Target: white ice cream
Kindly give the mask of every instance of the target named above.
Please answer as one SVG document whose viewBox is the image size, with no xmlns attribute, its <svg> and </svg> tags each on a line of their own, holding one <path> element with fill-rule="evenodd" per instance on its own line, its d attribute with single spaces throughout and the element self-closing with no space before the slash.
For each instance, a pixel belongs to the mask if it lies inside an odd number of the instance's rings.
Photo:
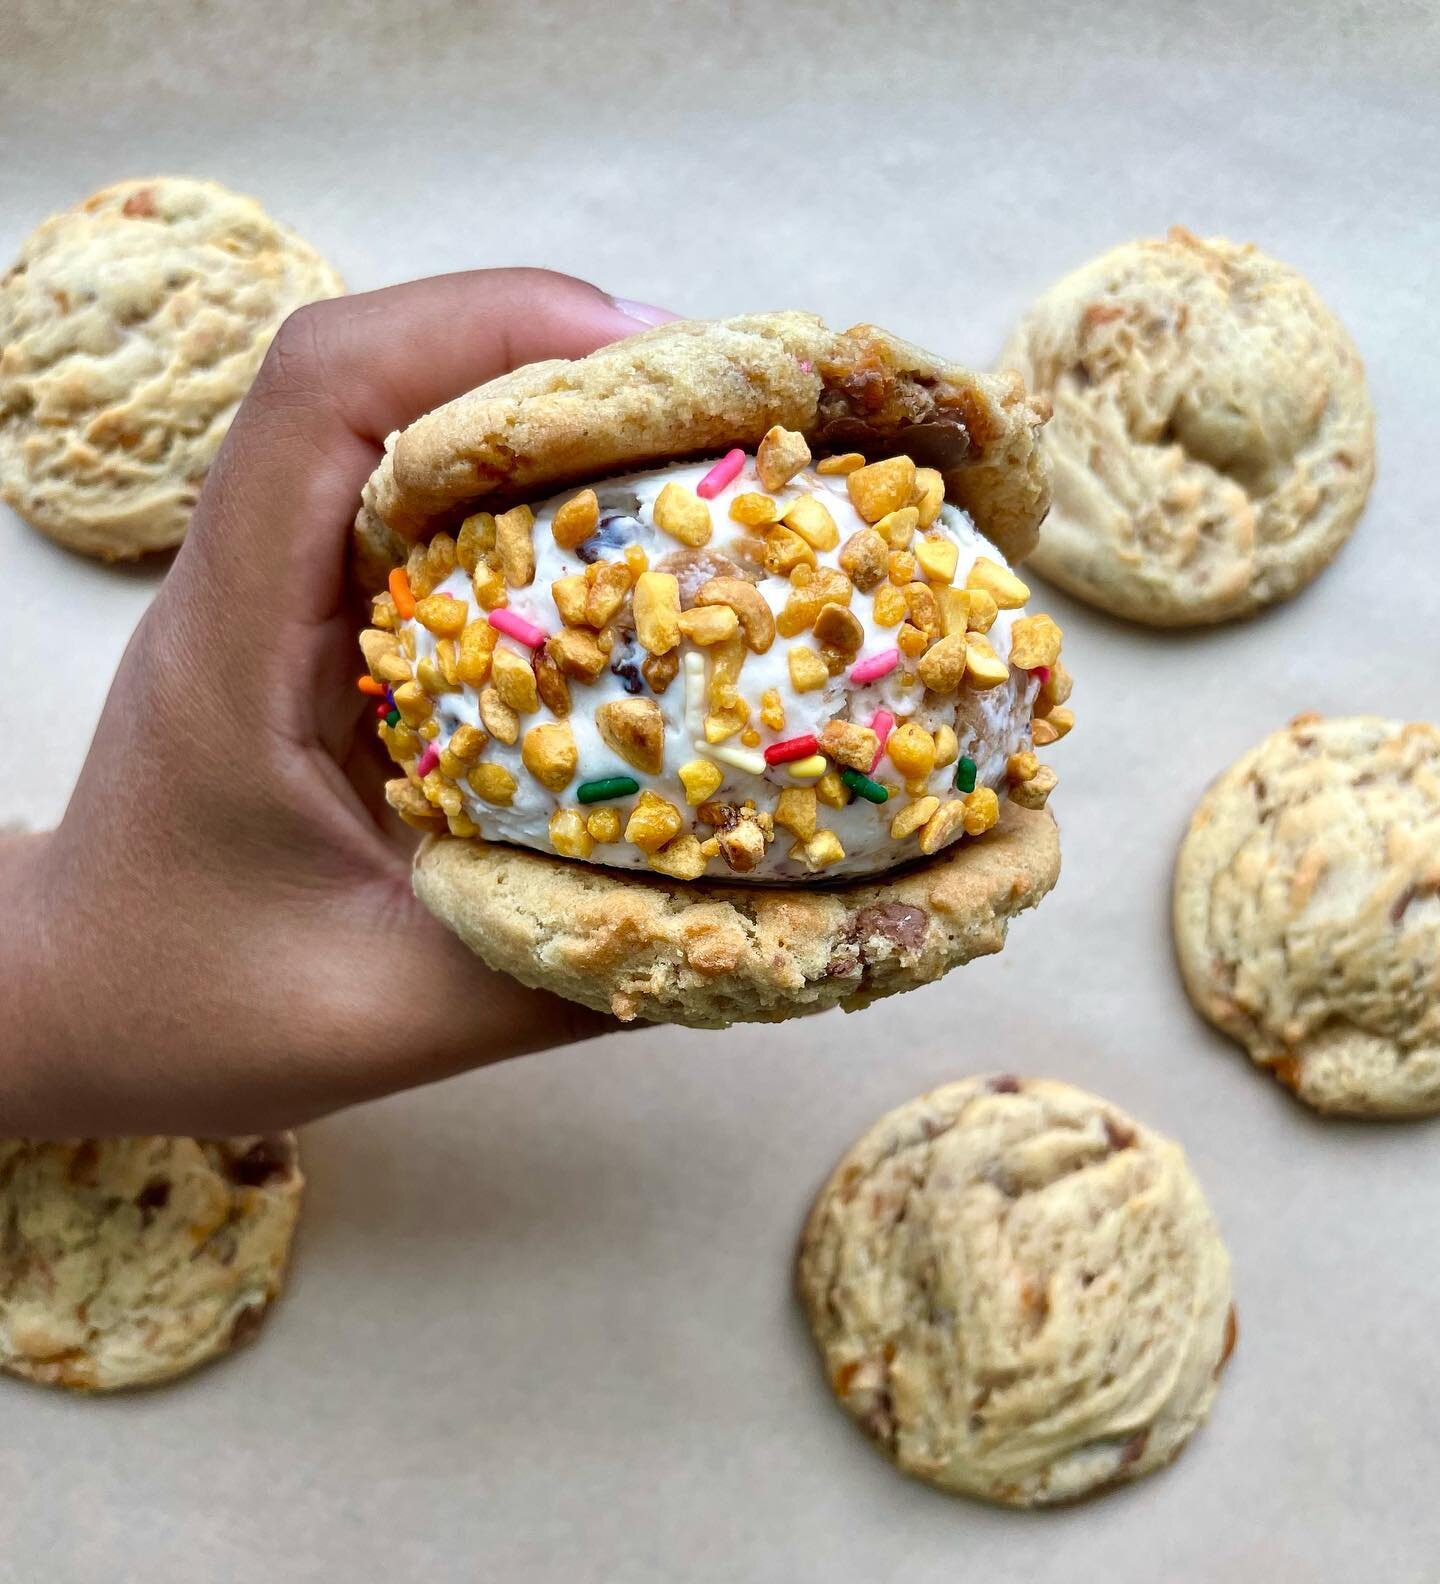
<svg viewBox="0 0 1440 1584">
<path fill-rule="evenodd" d="M 494 807 L 460 782 L 466 812 L 485 838 L 551 852 L 548 824 L 556 809 L 579 807 L 575 789 L 584 782 L 625 774 L 677 806 L 701 840 L 714 834 L 688 805 L 677 769 L 688 761 L 715 755 L 686 723 L 684 653 L 707 653 L 683 640 L 681 674 L 657 697 L 638 675 L 647 652 L 634 640 L 633 649 L 617 642 L 608 668 L 592 686 L 570 680 L 573 708 L 567 719 L 579 751 L 575 780 L 558 796 L 541 785 L 522 764 L 521 747 L 490 740 L 482 758 L 506 767 L 518 783 L 511 806 Z M 786 653 L 797 643 L 816 647 L 812 634 L 778 637 L 765 654 L 748 654 L 738 685 L 764 746 L 821 730 L 835 717 L 868 726 L 881 708 L 932 731 L 948 722 L 957 732 L 960 753 L 975 760 L 978 785 L 1004 789 L 1006 758 L 1029 746 L 1031 708 L 1038 684 L 1025 671 L 987 692 L 962 685 L 956 694 L 928 696 L 907 659 L 880 681 L 856 688 L 843 672 L 817 691 L 797 693 L 791 684 Z M 693 490 L 714 461 L 668 467 L 597 484 L 602 526 L 578 550 L 562 550 L 549 528 L 555 509 L 575 493 L 571 489 L 535 508 L 535 574 L 530 586 L 509 589 L 509 609 L 550 633 L 563 625 L 549 586 L 557 579 L 585 571 L 588 560 L 621 560 L 627 544 L 639 543 L 653 569 L 676 571 L 685 594 L 692 592 L 676 558 L 723 556 L 743 568 L 777 615 L 792 591 L 788 579 L 764 574 L 732 547 L 757 535 L 729 518 L 729 505 L 738 493 L 761 491 L 751 456 L 736 479 L 709 502 L 714 534 L 705 548 L 691 552 L 653 525 L 652 502 L 672 479 Z M 856 797 L 846 808 L 819 807 L 820 825 L 836 832 L 846 856 L 822 871 L 825 880 L 874 874 L 917 858 L 917 841 L 892 839 L 889 825 L 911 796 L 902 789 L 881 806 Z M 635 771 L 602 741 L 593 718 L 601 704 L 634 695 L 654 699 L 664 715 L 664 770 L 654 778 Z M 773 812 L 780 791 L 799 784 L 781 764 L 754 775 L 722 764 L 725 780 L 712 799 Z M 774 496 L 783 504 L 810 490 L 820 498 L 838 526 L 840 544 L 867 525 L 851 504 L 843 476 L 820 476 L 808 468 Z M 721 858 L 712 859 L 706 878 L 777 882 L 814 876 L 804 859 L 789 857 L 795 838 L 779 829 L 758 867 L 748 875 L 732 875 Z M 946 533 L 960 549 L 954 584 L 961 587 L 977 556 L 1005 562 L 962 511 L 947 504 L 931 530 Z M 481 726 L 477 692 L 469 688 L 442 694 L 434 704 L 441 749 L 461 723 Z M 875 623 L 871 595 L 856 590 L 849 607 L 866 629 L 858 659 L 896 646 L 896 630 Z M 648 854 L 623 839 L 597 846 L 590 861 L 616 868 L 647 869 Z M 760 725 L 761 694 L 773 687 L 784 701 L 785 725 L 778 733 Z M 465 571 L 457 569 L 437 590 L 469 604 L 472 617 L 481 616 Z M 1002 610 L 987 636 L 1001 659 L 1009 656 L 1011 613 Z M 926 790 L 942 799 L 954 797 L 955 763 L 933 771 Z M 413 622 L 417 659 L 435 655 L 436 638 Z M 873 776 L 897 786 L 903 779 L 883 757 Z M 522 720 L 521 731 L 556 718 L 543 706 Z M 819 564 L 838 567 L 839 548 L 816 553 Z M 612 802 L 624 819 L 639 794 Z M 529 659 L 530 650 L 505 636 L 499 642 Z"/>
</svg>

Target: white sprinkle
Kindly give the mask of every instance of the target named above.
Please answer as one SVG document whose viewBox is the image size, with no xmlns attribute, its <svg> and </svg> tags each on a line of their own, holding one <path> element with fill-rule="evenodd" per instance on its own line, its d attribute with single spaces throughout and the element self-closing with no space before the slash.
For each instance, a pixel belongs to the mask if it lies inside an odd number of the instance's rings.
<svg viewBox="0 0 1440 1584">
<path fill-rule="evenodd" d="M 692 737 L 698 739 L 703 737 L 705 698 L 705 658 L 698 650 L 691 650 L 684 655 L 684 675 L 685 721 L 687 730 Z"/>
<path fill-rule="evenodd" d="M 693 743 L 696 751 L 707 755 L 716 761 L 753 775 L 762 775 L 768 766 L 761 752 L 721 745 L 712 745 L 698 739 Z"/>
</svg>

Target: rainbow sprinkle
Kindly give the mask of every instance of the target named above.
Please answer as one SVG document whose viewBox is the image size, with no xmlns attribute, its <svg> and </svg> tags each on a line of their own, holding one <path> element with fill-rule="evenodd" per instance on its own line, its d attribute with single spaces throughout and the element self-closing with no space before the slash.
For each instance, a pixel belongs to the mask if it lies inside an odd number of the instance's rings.
<svg viewBox="0 0 1440 1584">
<path fill-rule="evenodd" d="M 815 755 L 818 749 L 818 738 L 812 734 L 806 734 L 769 745 L 764 751 L 764 759 L 768 765 L 773 766 L 797 760 L 803 760 Z"/>
<path fill-rule="evenodd" d="M 850 668 L 849 679 L 853 684 L 862 685 L 881 679 L 895 669 L 899 662 L 900 652 L 897 647 L 893 647 L 858 661 Z"/>
<path fill-rule="evenodd" d="M 549 635 L 544 629 L 506 608 L 501 608 L 488 612 L 488 624 L 498 631 L 533 649 L 538 649 L 547 642 Z"/>
<path fill-rule="evenodd" d="M 745 462 L 745 452 L 738 447 L 730 451 L 706 473 L 696 487 L 696 494 L 703 499 L 713 499 L 737 477 Z"/>
<path fill-rule="evenodd" d="M 860 797 L 874 804 L 883 804 L 888 800 L 889 794 L 886 788 L 865 775 L 853 769 L 847 768 L 841 771 L 841 780 L 850 790 Z"/>
<path fill-rule="evenodd" d="M 580 804 L 590 804 L 614 800 L 634 795 L 640 790 L 638 781 L 629 776 L 618 775 L 598 779 L 580 784 L 575 793 Z"/>
<path fill-rule="evenodd" d="M 877 750 L 870 768 L 872 775 L 877 768 L 884 755 L 888 738 L 894 728 L 895 718 L 891 712 L 881 708 L 875 712 L 871 722 L 871 729 L 875 732 L 878 742 Z"/>
<path fill-rule="evenodd" d="M 423 779 L 439 762 L 439 750 L 433 741 L 425 747 L 416 765 L 416 776 Z"/>
<path fill-rule="evenodd" d="M 970 756 L 961 756 L 958 762 L 955 778 L 955 787 L 966 794 L 975 790 L 977 775 L 977 767 L 975 761 Z"/>
<path fill-rule="evenodd" d="M 818 753 L 812 756 L 788 763 L 785 768 L 792 779 L 801 782 L 811 782 L 817 780 L 826 773 L 829 767 L 829 762 L 825 756 Z"/>
</svg>

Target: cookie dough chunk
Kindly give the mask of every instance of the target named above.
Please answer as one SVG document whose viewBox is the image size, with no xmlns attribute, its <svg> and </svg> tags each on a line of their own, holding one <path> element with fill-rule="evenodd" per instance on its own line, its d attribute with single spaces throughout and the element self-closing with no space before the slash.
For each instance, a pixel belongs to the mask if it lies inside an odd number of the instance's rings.
<svg viewBox="0 0 1440 1584">
<path fill-rule="evenodd" d="M 43 223 L 23 244 L 18 261 L 0 281 L 0 495 L 33 526 L 72 549 L 107 560 L 130 559 L 179 544 L 213 456 L 281 321 L 297 306 L 344 291 L 337 273 L 301 237 L 269 218 L 254 201 L 207 181 L 165 177 L 116 184 Z"/>
<path fill-rule="evenodd" d="M 1020 371 L 1033 391 L 1054 403 L 1046 441 L 1054 478 L 1054 506 L 1032 566 L 1073 595 L 1118 615 L 1159 626 L 1187 626 L 1239 617 L 1294 594 L 1328 565 L 1350 533 L 1364 504 L 1374 473 L 1373 416 L 1360 358 L 1344 328 L 1299 273 L 1246 245 L 1197 238 L 1178 227 L 1167 238 L 1122 245 L 1061 280 L 1028 310 L 1003 355 L 1002 366 Z"/>
<path fill-rule="evenodd" d="M 815 1201 L 801 1240 L 797 1286 L 832 1387 L 845 1409 L 898 1467 L 944 1488 L 1019 1507 L 1068 1503 L 1169 1463 L 1205 1417 L 1235 1337 L 1228 1254 L 1181 1150 L 1104 1101 L 1061 1083 L 1002 1076 L 953 1082 L 884 1116 L 844 1157 Z"/>
<path fill-rule="evenodd" d="M 1185 987 L 1196 1007 L 1308 1104 L 1326 1113 L 1399 1118 L 1440 1113 L 1440 727 L 1367 717 L 1325 719 L 1307 714 L 1265 740 L 1218 779 L 1201 800 L 1180 850 L 1174 889 L 1174 932 Z"/>
<path fill-rule="evenodd" d="M 88 1392 L 157 1385 L 251 1340 L 280 1289 L 304 1185 L 293 1134 L 220 1140 L 138 1137 L 58 1143 L 0 1141 L 0 1370 L 37 1382 Z"/>
</svg>

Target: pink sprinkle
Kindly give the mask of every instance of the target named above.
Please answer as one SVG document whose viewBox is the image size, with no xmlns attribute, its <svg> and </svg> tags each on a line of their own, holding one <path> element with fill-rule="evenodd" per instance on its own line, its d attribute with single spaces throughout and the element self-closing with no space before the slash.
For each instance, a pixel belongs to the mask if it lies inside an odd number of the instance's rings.
<svg viewBox="0 0 1440 1584">
<path fill-rule="evenodd" d="M 434 742 L 429 742 L 421 755 L 416 767 L 417 776 L 422 778 L 435 768 L 439 761 L 439 751 Z"/>
<path fill-rule="evenodd" d="M 900 653 L 898 648 L 890 648 L 856 662 L 852 667 L 849 674 L 851 682 L 861 685 L 878 680 L 893 671 L 899 663 Z"/>
<path fill-rule="evenodd" d="M 870 769 L 872 775 L 879 765 L 880 761 L 884 755 L 887 741 L 894 727 L 895 721 L 893 714 L 887 710 L 879 709 L 872 718 L 871 727 L 878 737 L 878 747 Z"/>
<path fill-rule="evenodd" d="M 731 483 L 739 474 L 745 462 L 745 452 L 738 447 L 730 451 L 708 471 L 696 487 L 696 494 L 703 499 L 712 499 Z"/>
<path fill-rule="evenodd" d="M 502 633 L 533 649 L 538 649 L 546 643 L 549 635 L 544 629 L 506 608 L 489 611 L 488 621 L 491 626 Z"/>
<path fill-rule="evenodd" d="M 807 374 L 813 372 L 813 364 L 811 360 L 805 359 L 799 360 L 799 367 L 801 371 Z"/>
</svg>

